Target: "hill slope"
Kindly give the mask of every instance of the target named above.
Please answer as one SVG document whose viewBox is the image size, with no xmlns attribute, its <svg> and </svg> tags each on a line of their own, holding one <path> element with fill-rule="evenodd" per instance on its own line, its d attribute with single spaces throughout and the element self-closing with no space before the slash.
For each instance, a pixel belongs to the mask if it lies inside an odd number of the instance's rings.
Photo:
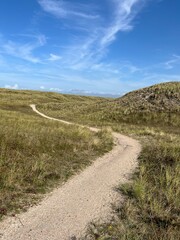
<svg viewBox="0 0 180 240">
<path fill-rule="evenodd" d="M 144 110 L 149 111 L 168 111 L 175 112 L 180 111 L 180 82 L 170 82 L 168 83 L 164 83 L 145 88 L 135 91 L 131 92 L 120 98 L 115 100 L 114 103 L 119 103 L 121 107 L 131 108 L 131 109 L 136 111 L 136 110 L 140 111 Z"/>
<path fill-rule="evenodd" d="M 145 88 L 135 91 L 129 93 L 122 97 L 118 99 L 113 100 L 109 102 L 103 103 L 103 106 L 101 106 L 101 116 L 103 120 L 112 120 L 116 122 L 123 122 L 135 124 L 161 124 L 176 125 L 174 126 L 180 125 L 179 114 L 180 116 L 180 82 L 171 82 L 169 83 L 164 83 Z"/>
<path fill-rule="evenodd" d="M 54 103 L 50 102 L 46 104 L 42 104 L 39 106 L 41 110 L 47 113 L 52 116 L 63 118 L 67 120 L 86 123 L 95 125 L 113 123 L 120 123 L 143 124 L 168 124 L 176 126 L 180 124 L 179 116 L 180 114 L 180 82 L 171 82 L 169 83 L 164 83 L 156 85 L 146 88 L 131 92 L 120 98 L 116 99 L 98 99 L 98 101 L 93 101 L 77 102 L 74 104 L 66 102 L 58 102 Z"/>
</svg>

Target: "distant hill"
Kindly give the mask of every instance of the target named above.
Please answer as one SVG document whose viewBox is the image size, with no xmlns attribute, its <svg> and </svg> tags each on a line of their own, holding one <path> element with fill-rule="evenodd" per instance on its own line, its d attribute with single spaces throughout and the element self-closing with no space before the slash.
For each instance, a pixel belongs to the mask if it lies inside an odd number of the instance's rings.
<svg viewBox="0 0 180 240">
<path fill-rule="evenodd" d="M 167 82 L 169 83 L 164 83 L 155 85 L 135 91 L 131 92 L 127 94 L 122 97 L 115 100 L 114 103 L 117 104 L 123 108 L 129 108 L 134 111 L 168 111 L 175 112 L 180 111 L 180 82 Z"/>
<path fill-rule="evenodd" d="M 96 105 L 97 117 L 99 112 L 99 120 L 100 118 L 104 121 L 108 121 L 121 122 L 135 124 L 163 124 L 180 125 L 180 82 L 170 82 L 168 83 L 164 83 L 145 88 L 131 92 L 123 96 L 123 97 L 108 101 L 106 100 Z"/>
</svg>

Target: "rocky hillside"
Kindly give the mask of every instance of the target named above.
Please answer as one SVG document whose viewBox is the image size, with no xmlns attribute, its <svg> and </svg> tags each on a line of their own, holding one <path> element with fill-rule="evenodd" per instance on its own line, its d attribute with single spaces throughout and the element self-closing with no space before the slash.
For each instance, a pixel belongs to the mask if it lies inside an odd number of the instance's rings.
<svg viewBox="0 0 180 240">
<path fill-rule="evenodd" d="M 123 96 L 123 97 L 111 100 L 105 100 L 94 107 L 96 110 L 96 116 L 94 113 L 94 118 L 98 119 L 98 121 L 113 122 L 119 123 L 142 124 L 155 124 L 162 125 L 162 124 L 178 126 L 180 125 L 180 82 L 171 82 L 167 83 L 163 83 L 131 92 Z"/>
<path fill-rule="evenodd" d="M 135 91 L 131 92 L 120 98 L 114 101 L 115 105 L 119 104 L 119 107 L 126 108 L 132 111 L 161 111 L 180 112 L 180 82 L 167 82 L 169 83 L 164 83 L 155 85 Z"/>
</svg>

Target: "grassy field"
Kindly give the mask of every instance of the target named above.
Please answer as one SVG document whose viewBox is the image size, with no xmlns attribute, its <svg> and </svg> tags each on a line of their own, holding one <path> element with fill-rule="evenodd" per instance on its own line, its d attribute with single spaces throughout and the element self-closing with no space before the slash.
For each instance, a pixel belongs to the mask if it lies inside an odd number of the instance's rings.
<svg viewBox="0 0 180 240">
<path fill-rule="evenodd" d="M 151 240 L 171 240 L 180 239 L 180 190 L 179 186 L 180 178 L 180 82 L 157 85 L 130 93 L 119 99 L 99 99 L 98 102 L 80 102 L 73 105 L 67 102 L 61 103 L 49 103 L 38 106 L 40 110 L 51 116 L 60 117 L 67 120 L 83 123 L 95 126 L 111 126 L 114 131 L 124 133 L 139 139 L 143 146 L 143 150 L 139 158 L 139 167 L 134 175 L 132 183 L 117 187 L 118 191 L 124 194 L 126 200 L 122 206 L 118 206 L 116 210 L 118 218 L 117 220 L 104 225 L 92 224 L 90 227 L 90 231 L 85 238 L 102 240 L 123 239 L 142 240 L 146 239 Z"/>
<path fill-rule="evenodd" d="M 26 106 L 31 103 L 37 104 L 38 109 L 48 115 L 70 121 L 95 126 L 109 126 L 115 131 L 129 135 L 140 140 L 143 146 L 143 150 L 139 158 L 139 167 L 133 177 L 133 181 L 127 184 L 118 187 L 118 191 L 124 194 L 126 201 L 120 206 L 116 206 L 117 219 L 103 225 L 95 223 L 90 226 L 90 230 L 85 238 L 104 240 L 120 239 L 125 240 L 169 240 L 180 239 L 180 191 L 179 187 L 180 177 L 180 82 L 162 84 L 132 92 L 119 99 L 107 99 L 88 97 L 81 97 L 62 95 L 51 93 L 24 92 L 23 99 L 18 92 L 9 92 L 9 97 L 6 89 L 1 91 L 3 92 L 0 104 L 0 108 L 4 115 L 4 123 L 1 132 L 5 131 L 5 126 L 9 120 L 11 127 L 7 127 L 8 132 L 3 137 L 10 141 L 10 134 L 16 139 L 20 136 L 16 130 L 20 126 L 22 135 L 28 132 L 26 140 L 24 143 L 24 156 L 28 156 L 27 149 L 31 134 L 29 129 L 34 128 L 33 132 L 35 144 L 43 148 L 45 140 L 43 136 L 48 130 L 52 134 L 47 140 L 59 138 L 59 133 L 53 133 L 54 129 L 64 132 L 65 136 L 61 142 L 70 141 L 73 149 L 74 140 L 72 143 L 73 136 L 76 141 L 77 134 L 82 141 L 81 149 L 88 155 L 91 148 L 90 158 L 101 153 L 103 148 L 106 152 L 112 145 L 109 135 L 105 133 L 98 136 L 85 130 L 78 130 L 75 128 L 64 130 L 66 126 L 56 123 L 50 123 L 35 115 Z M 51 179 L 57 178 L 53 174 L 57 171 L 51 170 L 47 181 L 41 181 L 41 173 L 40 176 L 40 185 L 35 185 L 35 192 L 39 192 L 46 187 L 47 182 L 51 186 Z M 26 187 L 31 186 L 25 183 L 40 173 L 41 169 L 37 171 L 35 166 L 35 175 L 26 179 L 22 185 L 26 186 L 16 199 L 21 199 L 21 194 L 36 197 L 32 189 L 25 191 Z M 57 159 L 58 164 L 60 160 L 52 156 L 56 156 L 55 148 L 51 147 L 48 151 L 51 160 Z M 39 139 L 34 127 L 37 125 L 41 130 L 42 134 Z M 24 124 L 17 124 L 21 119 L 22 113 L 24 118 L 30 119 Z M 22 189 L 19 183 L 13 185 L 15 189 L 14 193 L 18 193 L 18 189 Z M 39 154 L 38 160 L 44 157 L 43 150 Z M 1 151 L 6 153 L 12 152 L 3 147 Z M 68 158 L 67 153 L 67 148 L 64 148 L 64 157 Z M 78 146 L 73 154 L 80 154 Z M 13 122 L 13 113 L 19 119 Z M 5 187 L 6 191 L 12 192 L 11 188 Z M 29 161 L 34 158 L 29 154 Z M 11 146 L 9 142 L 3 146 Z M 42 171 L 46 176 L 46 168 Z M 9 167 L 6 172 L 10 175 Z M 58 174 L 58 180 L 62 178 Z M 5 198 L 5 190 L 2 197 Z M 11 182 L 6 180 L 3 183 Z M 40 162 L 44 163 L 43 158 Z M 7 104 L 7 95 L 9 101 Z M 11 162 L 10 166 L 14 166 Z M 60 168 L 62 171 L 62 163 Z M 65 173 L 70 172 L 65 170 Z"/>
<path fill-rule="evenodd" d="M 74 126 L 67 126 L 60 123 L 44 119 L 34 113 L 28 105 L 34 103 L 53 101 L 72 101 L 76 100 L 89 101 L 94 101 L 94 99 L 71 96 L 63 96 L 58 94 L 22 91 L 11 91 L 2 89 L 0 92 L 0 178 L 0 219 L 3 215 L 12 214 L 27 208 L 42 197 L 42 193 L 49 191 L 53 187 L 64 182 L 71 176 L 90 164 L 96 157 L 101 155 L 110 150 L 113 144 L 111 134 L 104 129 L 98 133 L 93 133 L 87 129 Z"/>
</svg>

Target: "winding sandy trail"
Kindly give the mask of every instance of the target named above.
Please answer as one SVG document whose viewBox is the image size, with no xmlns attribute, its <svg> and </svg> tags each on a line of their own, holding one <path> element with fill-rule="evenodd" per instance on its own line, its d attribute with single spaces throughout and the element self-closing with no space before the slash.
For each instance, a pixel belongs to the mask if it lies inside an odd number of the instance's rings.
<svg viewBox="0 0 180 240">
<path fill-rule="evenodd" d="M 73 239 L 72 236 L 76 236 L 77 238 L 84 234 L 88 223 L 94 220 L 100 219 L 104 220 L 113 215 L 111 204 L 117 201 L 122 200 L 114 189 L 118 184 L 126 182 L 130 173 L 134 170 L 137 165 L 137 156 L 139 155 L 141 148 L 140 144 L 135 140 L 123 135 L 117 133 L 113 133 L 115 139 L 116 145 L 111 152 L 97 159 L 94 163 L 79 174 L 73 177 L 66 183 L 62 186 L 52 191 L 52 193 L 46 196 L 39 205 L 31 207 L 27 212 L 20 214 L 16 217 L 9 217 L 0 223 L 0 240 L 60 240 Z M 36 109 L 35 105 L 31 105 L 33 111 L 48 119 L 53 120 L 60 121 L 67 124 L 73 124 L 65 121 L 49 117 L 40 112 Z M 94 131 L 99 131 L 95 128 L 89 128 Z"/>
</svg>

